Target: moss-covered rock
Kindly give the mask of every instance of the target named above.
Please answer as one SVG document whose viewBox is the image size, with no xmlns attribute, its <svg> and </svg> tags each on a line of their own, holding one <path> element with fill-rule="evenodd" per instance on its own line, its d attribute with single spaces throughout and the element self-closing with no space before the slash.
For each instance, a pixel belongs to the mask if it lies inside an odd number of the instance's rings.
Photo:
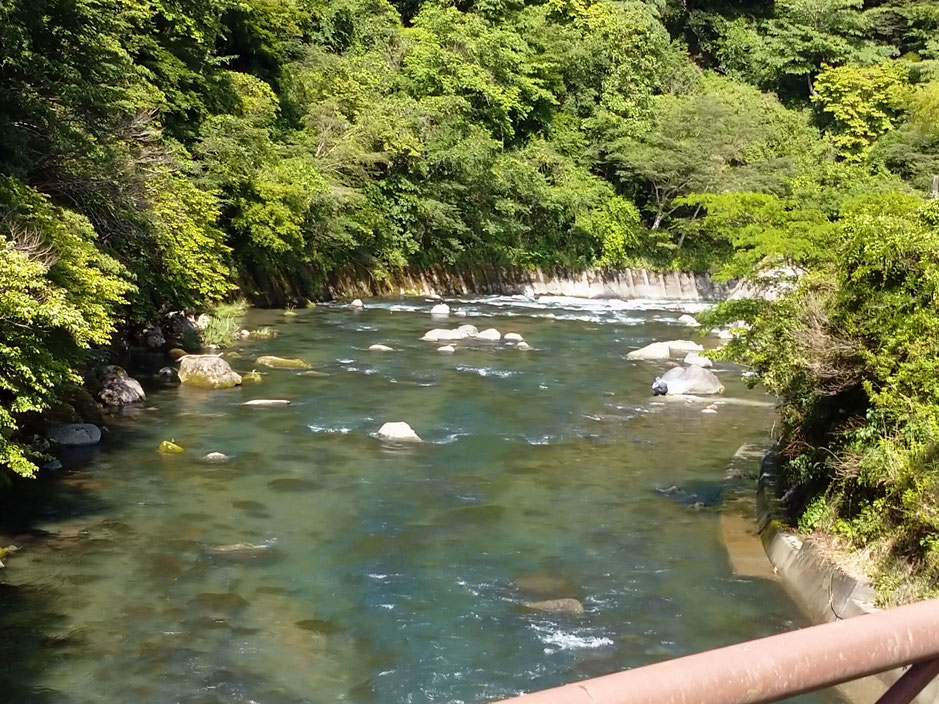
<svg viewBox="0 0 939 704">
<path fill-rule="evenodd" d="M 285 358 L 269 355 L 265 355 L 257 358 L 256 363 L 265 366 L 282 369 L 309 369 L 313 366 L 301 359 L 291 358 Z"/>
<path fill-rule="evenodd" d="M 185 449 L 174 442 L 163 440 L 158 447 L 158 452 L 165 454 L 180 454 L 185 453 Z"/>
<path fill-rule="evenodd" d="M 242 383 L 242 377 L 233 371 L 227 361 L 216 355 L 189 355 L 180 359 L 179 377 L 182 384 L 213 389 L 233 387 Z"/>
</svg>

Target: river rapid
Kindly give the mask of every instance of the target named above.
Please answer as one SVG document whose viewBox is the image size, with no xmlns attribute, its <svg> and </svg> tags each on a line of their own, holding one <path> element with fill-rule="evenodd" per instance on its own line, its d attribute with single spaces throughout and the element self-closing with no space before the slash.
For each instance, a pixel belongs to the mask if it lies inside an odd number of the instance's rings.
<svg viewBox="0 0 939 704">
<path fill-rule="evenodd" d="M 237 371 L 261 370 L 263 381 L 223 391 L 148 388 L 148 404 L 114 415 L 100 447 L 64 456 L 65 470 L 30 484 L 2 509 L 0 543 L 22 546 L 0 573 L 0 701 L 50 703 L 448 704 L 485 702 L 806 625 L 776 582 L 733 574 L 722 539 L 720 518 L 728 496 L 753 495 L 752 478 L 724 479 L 732 455 L 744 443 L 766 444 L 774 417 L 773 400 L 743 383 L 739 366 L 715 365 L 726 391 L 718 402 L 652 397 L 650 385 L 665 363 L 627 361 L 626 352 L 652 341 L 693 337 L 677 318 L 697 304 L 557 298 L 491 297 L 448 301 L 467 316 L 433 321 L 428 299 L 372 300 L 361 313 L 335 304 L 294 312 L 250 310 L 245 327 L 273 326 L 277 338 L 238 342 L 228 359 Z M 522 334 L 532 350 L 504 343 L 459 342 L 453 355 L 419 339 L 427 330 L 467 323 Z M 425 441 L 419 444 L 388 444 L 374 437 L 382 422 L 407 421 Z M 302 358 L 328 377 L 259 367 L 252 360 L 266 354 Z M 583 615 L 525 609 L 526 602 L 562 597 L 580 599 Z M 162 440 L 173 440 L 187 450 L 179 456 L 156 453 Z M 289 406 L 244 406 L 251 399 L 286 399 Z M 231 456 L 223 465 L 200 461 L 210 451 Z M 798 702 L 837 702 L 834 696 L 817 694 Z M 390 345 L 395 352 L 368 351 L 376 343 Z"/>
</svg>

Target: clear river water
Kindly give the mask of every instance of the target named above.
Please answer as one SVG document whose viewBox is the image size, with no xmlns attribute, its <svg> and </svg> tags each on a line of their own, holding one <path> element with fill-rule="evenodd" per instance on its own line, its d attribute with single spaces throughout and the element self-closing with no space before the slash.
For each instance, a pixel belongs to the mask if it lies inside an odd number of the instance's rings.
<svg viewBox="0 0 939 704">
<path fill-rule="evenodd" d="M 743 384 L 739 366 L 716 364 L 727 391 L 717 404 L 651 396 L 650 384 L 665 364 L 627 361 L 625 353 L 652 340 L 690 338 L 677 317 L 693 305 L 553 298 L 489 297 L 449 301 L 468 316 L 432 321 L 429 300 L 368 301 L 362 313 L 334 304 L 295 312 L 249 310 L 246 327 L 274 326 L 276 339 L 239 341 L 228 358 L 236 371 L 261 370 L 263 381 L 233 389 L 149 388 L 148 404 L 113 415 L 101 446 L 64 456 L 65 469 L 17 494 L 0 517 L 0 543 L 22 546 L 0 573 L 0 701 L 28 704 L 145 703 L 370 704 L 481 703 L 806 625 L 776 582 L 733 572 L 722 530 L 727 511 L 752 511 L 753 478 L 725 479 L 728 462 L 742 443 L 766 444 L 774 416 L 773 400 Z M 533 348 L 525 352 L 505 343 L 459 343 L 453 355 L 419 339 L 428 329 L 465 323 L 521 333 Z M 327 376 L 258 367 L 252 361 L 262 353 L 303 358 Z M 407 421 L 425 442 L 391 445 L 373 436 L 384 421 Z M 527 602 L 561 597 L 580 599 L 583 615 L 525 609 Z M 182 456 L 156 453 L 161 440 L 173 440 L 187 450 Z M 216 450 L 232 457 L 226 464 L 207 464 L 199 458 Z M 261 398 L 290 400 L 290 406 L 242 406 Z M 803 703 L 837 702 L 833 694 L 800 697 Z M 395 352 L 367 351 L 375 342 L 392 346 Z"/>
</svg>

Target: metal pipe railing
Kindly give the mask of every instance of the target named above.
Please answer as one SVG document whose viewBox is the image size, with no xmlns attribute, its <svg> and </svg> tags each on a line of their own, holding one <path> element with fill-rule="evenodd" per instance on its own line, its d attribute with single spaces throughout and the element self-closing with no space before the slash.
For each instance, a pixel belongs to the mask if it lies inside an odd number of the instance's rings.
<svg viewBox="0 0 939 704">
<path fill-rule="evenodd" d="M 871 614 L 785 633 L 512 698 L 501 703 L 524 704 L 766 704 L 911 664 L 939 660 L 939 598 Z M 929 667 L 911 668 L 908 685 L 919 685 L 913 697 L 926 685 L 935 673 Z"/>
</svg>

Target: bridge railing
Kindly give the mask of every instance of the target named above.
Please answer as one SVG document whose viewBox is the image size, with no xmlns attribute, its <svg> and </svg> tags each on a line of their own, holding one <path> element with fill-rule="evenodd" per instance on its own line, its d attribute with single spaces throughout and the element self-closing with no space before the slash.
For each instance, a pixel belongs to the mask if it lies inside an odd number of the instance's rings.
<svg viewBox="0 0 939 704">
<path fill-rule="evenodd" d="M 845 620 L 806 628 L 532 693 L 506 700 L 500 704 L 689 704 L 761 704 L 775 702 L 908 665 L 913 666 L 878 700 L 877 704 L 909 704 L 939 672 L 939 598 Z"/>
</svg>

